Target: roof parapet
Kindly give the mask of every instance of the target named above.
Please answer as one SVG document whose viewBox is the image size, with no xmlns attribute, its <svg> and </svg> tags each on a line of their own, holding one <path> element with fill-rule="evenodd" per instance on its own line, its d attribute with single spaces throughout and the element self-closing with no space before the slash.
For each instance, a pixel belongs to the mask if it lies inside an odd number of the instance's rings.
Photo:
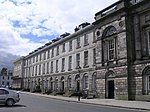
<svg viewBox="0 0 150 112">
<path fill-rule="evenodd" d="M 124 7 L 124 1 L 126 0 L 118 0 L 120 1 L 116 2 L 113 4 L 100 11 L 96 13 L 94 19 L 97 20 L 98 20 L 111 13 L 115 12 L 115 11 L 120 9 Z"/>
</svg>

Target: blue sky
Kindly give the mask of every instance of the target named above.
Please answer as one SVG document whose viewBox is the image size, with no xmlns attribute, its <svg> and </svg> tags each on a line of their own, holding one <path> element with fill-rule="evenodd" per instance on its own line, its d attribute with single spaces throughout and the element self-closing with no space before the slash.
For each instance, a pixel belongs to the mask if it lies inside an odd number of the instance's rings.
<svg viewBox="0 0 150 112">
<path fill-rule="evenodd" d="M 90 22 L 90 23 L 94 21 L 94 14 L 118 0 L 95 0 L 97 1 L 89 0 L 36 0 L 0 0 L 0 37 L 0 51 L 9 53 L 13 55 L 27 55 L 28 53 L 41 46 L 62 34 L 66 32 L 73 33 L 75 27 L 84 22 Z"/>
</svg>

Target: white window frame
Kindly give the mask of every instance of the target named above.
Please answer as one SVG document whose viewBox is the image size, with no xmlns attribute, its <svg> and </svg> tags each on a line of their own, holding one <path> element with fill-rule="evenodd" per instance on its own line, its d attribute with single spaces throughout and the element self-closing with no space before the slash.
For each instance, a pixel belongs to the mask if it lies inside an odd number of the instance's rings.
<svg viewBox="0 0 150 112">
<path fill-rule="evenodd" d="M 148 41 L 147 40 L 148 44 L 147 42 L 148 46 L 148 53 L 150 56 L 150 28 L 146 30 L 147 37 Z"/>
<path fill-rule="evenodd" d="M 56 74 L 58 71 L 58 65 L 59 61 L 57 59 L 56 61 Z"/>
<path fill-rule="evenodd" d="M 69 43 L 69 51 L 72 51 L 72 40 L 70 40 Z"/>
<path fill-rule="evenodd" d="M 76 54 L 76 67 L 79 67 L 80 65 L 80 53 Z"/>
<path fill-rule="evenodd" d="M 62 58 L 62 72 L 66 71 L 65 70 L 65 58 Z"/>
<path fill-rule="evenodd" d="M 150 91 L 150 75 L 147 75 L 147 90 Z"/>
<path fill-rule="evenodd" d="M 85 34 L 84 37 L 84 44 L 85 46 L 89 44 L 88 40 L 89 36 L 89 34 Z"/>
<path fill-rule="evenodd" d="M 72 56 L 69 56 L 69 63 L 68 68 L 69 66 L 68 70 L 71 70 L 72 68 Z"/>
<path fill-rule="evenodd" d="M 76 47 L 77 49 L 81 47 L 80 42 L 80 37 L 77 37 L 76 41 L 77 41 L 76 45 L 78 45 Z"/>
<path fill-rule="evenodd" d="M 88 79 L 88 75 L 84 75 L 83 80 L 83 85 L 84 89 L 88 89 L 88 83 L 89 85 Z"/>
<path fill-rule="evenodd" d="M 111 38 L 113 39 L 108 40 L 108 59 L 109 61 L 114 60 L 115 56 L 115 38 Z M 113 57 L 109 56 L 112 55 L 113 55 Z M 110 53 L 113 52 L 112 54 Z"/>
<path fill-rule="evenodd" d="M 88 60 L 89 56 L 88 55 L 88 51 L 85 51 L 84 54 L 84 66 L 88 66 Z"/>
</svg>

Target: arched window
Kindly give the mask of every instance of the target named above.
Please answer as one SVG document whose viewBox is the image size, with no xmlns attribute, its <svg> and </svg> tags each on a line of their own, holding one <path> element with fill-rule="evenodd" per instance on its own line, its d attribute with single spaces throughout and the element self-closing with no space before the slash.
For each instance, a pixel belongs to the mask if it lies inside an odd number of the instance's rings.
<svg viewBox="0 0 150 112">
<path fill-rule="evenodd" d="M 88 74 L 84 74 L 83 79 L 83 89 L 88 89 Z"/>
<path fill-rule="evenodd" d="M 104 30 L 103 35 L 102 37 L 105 38 L 113 35 L 116 34 L 117 31 L 115 27 L 114 26 L 110 26 L 108 27 Z"/>
<path fill-rule="evenodd" d="M 50 89 L 52 92 L 53 88 L 53 78 L 51 76 L 50 81 Z"/>
<path fill-rule="evenodd" d="M 61 91 L 64 91 L 64 82 L 65 80 L 63 75 L 61 78 L 61 86 L 60 84 L 61 88 L 60 87 Z"/>
<path fill-rule="evenodd" d="M 55 90 L 58 91 L 58 78 L 56 76 L 55 81 Z"/>
<path fill-rule="evenodd" d="M 115 27 L 114 26 L 110 26 L 106 28 L 103 33 L 102 38 L 102 57 L 103 55 L 102 61 L 105 63 L 110 64 L 110 62 L 114 61 L 117 56 L 116 49 L 117 41 L 116 37 L 117 39 L 117 32 L 116 34 L 117 31 Z"/>
<path fill-rule="evenodd" d="M 95 90 L 96 88 L 96 73 L 93 73 L 92 78 L 92 90 Z"/>
<path fill-rule="evenodd" d="M 149 94 L 150 92 L 150 66 L 147 66 L 143 71 L 143 75 L 142 79 L 143 81 L 142 80 L 143 84 L 143 94 Z"/>
<path fill-rule="evenodd" d="M 68 81 L 67 79 L 68 85 L 68 89 L 72 88 L 71 87 L 71 76 L 68 76 Z"/>
</svg>

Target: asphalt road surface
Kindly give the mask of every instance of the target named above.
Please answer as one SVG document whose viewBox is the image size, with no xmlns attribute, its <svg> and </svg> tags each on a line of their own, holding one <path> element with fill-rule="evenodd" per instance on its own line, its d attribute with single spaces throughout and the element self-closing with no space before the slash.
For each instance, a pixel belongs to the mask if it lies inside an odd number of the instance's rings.
<svg viewBox="0 0 150 112">
<path fill-rule="evenodd" d="M 0 112 L 147 112 L 149 111 L 134 110 L 122 108 L 117 108 L 105 106 L 95 105 L 86 104 L 75 102 L 63 101 L 49 98 L 38 96 L 25 94 L 21 93 L 20 96 L 21 99 L 19 103 L 16 104 L 12 107 L 8 107 L 1 105 L 0 106 Z"/>
</svg>

